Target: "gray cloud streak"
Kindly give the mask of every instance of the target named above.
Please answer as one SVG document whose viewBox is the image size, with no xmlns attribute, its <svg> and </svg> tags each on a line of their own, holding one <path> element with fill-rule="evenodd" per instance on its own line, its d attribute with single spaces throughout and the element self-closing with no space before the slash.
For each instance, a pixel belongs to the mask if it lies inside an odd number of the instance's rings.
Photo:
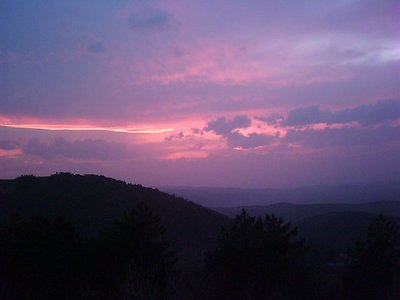
<svg viewBox="0 0 400 300">
<path fill-rule="evenodd" d="M 400 141 L 400 126 L 393 127 L 385 126 L 381 126 L 376 128 L 372 127 L 356 127 L 334 128 L 326 128 L 322 130 L 309 129 L 305 130 L 289 130 L 286 136 L 281 140 L 286 143 L 298 143 L 315 148 L 320 148 L 332 146 L 345 146 L 368 145 L 382 144 L 393 141 Z"/>
<path fill-rule="evenodd" d="M 53 140 L 49 143 L 45 143 L 35 139 L 30 140 L 27 144 L 23 146 L 23 151 L 25 154 L 37 156 L 47 159 L 53 159 L 60 157 L 88 160 L 117 160 L 127 158 L 131 155 L 124 145 L 119 143 L 111 142 L 100 140 L 94 140 L 88 139 L 73 141 L 69 141 L 61 137 Z"/>
<path fill-rule="evenodd" d="M 313 106 L 304 108 L 300 108 L 289 111 L 287 117 L 283 122 L 283 125 L 292 126 L 296 126 L 309 125 L 318 123 L 335 124 L 342 124 L 352 122 L 357 122 L 362 125 L 367 126 L 400 119 L 400 101 L 392 100 L 387 100 L 385 101 L 381 101 L 375 104 L 358 106 L 354 108 L 339 110 L 335 112 L 330 111 L 329 109 L 323 110 L 317 106 Z"/>
</svg>

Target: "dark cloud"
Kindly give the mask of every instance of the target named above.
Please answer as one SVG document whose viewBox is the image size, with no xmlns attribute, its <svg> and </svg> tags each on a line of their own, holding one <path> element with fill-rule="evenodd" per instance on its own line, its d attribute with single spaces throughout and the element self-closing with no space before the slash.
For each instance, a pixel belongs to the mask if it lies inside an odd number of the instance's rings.
<svg viewBox="0 0 400 300">
<path fill-rule="evenodd" d="M 300 108 L 289 111 L 287 117 L 284 122 L 284 125 L 293 126 L 306 125 L 318 123 L 325 123 L 329 120 L 332 113 L 328 110 L 323 111 L 317 106 L 310 106 L 312 107 Z"/>
<path fill-rule="evenodd" d="M 47 159 L 54 159 L 59 157 L 72 158 L 86 160 L 115 160 L 127 158 L 130 154 L 123 144 L 101 140 L 94 140 L 88 139 L 73 141 L 69 141 L 63 138 L 56 138 L 49 143 L 45 143 L 35 139 L 30 140 L 27 144 L 23 146 L 23 151 L 25 154 L 38 156 Z"/>
<path fill-rule="evenodd" d="M 180 131 L 179 133 L 165 137 L 164 141 L 165 140 L 166 141 L 170 141 L 178 139 L 178 140 L 183 138 L 185 137 L 185 133 L 184 135 L 183 131 Z"/>
<path fill-rule="evenodd" d="M 237 147 L 246 148 L 244 149 L 268 145 L 276 139 L 276 137 L 271 136 L 263 134 L 252 133 L 248 135 L 243 135 L 235 129 L 246 128 L 251 125 L 251 120 L 248 116 L 244 115 L 239 115 L 230 120 L 223 117 L 221 117 L 208 123 L 206 128 L 203 129 L 206 131 L 213 131 L 215 134 L 225 136 L 228 146 L 233 148 Z"/>
<path fill-rule="evenodd" d="M 170 18 L 169 14 L 163 11 L 153 11 L 142 14 L 136 14 L 131 16 L 128 21 L 129 21 L 129 27 L 134 30 L 139 29 L 162 29 L 166 27 L 168 23 Z"/>
<path fill-rule="evenodd" d="M 197 128 L 193 128 L 188 132 L 181 131 L 175 134 L 170 135 L 164 138 L 164 141 L 181 140 L 185 138 L 194 138 L 195 136 L 202 135 L 204 134 L 203 130 Z"/>
<path fill-rule="evenodd" d="M 212 131 L 219 135 L 227 135 L 233 131 L 234 129 L 245 128 L 249 127 L 251 124 L 251 119 L 249 118 L 245 115 L 240 115 L 235 117 L 235 118 L 231 120 L 227 120 L 225 117 L 221 117 L 215 120 L 211 121 L 207 123 L 207 127 L 204 128 L 205 131 Z"/>
<path fill-rule="evenodd" d="M 246 136 L 241 134 L 237 132 L 233 132 L 226 135 L 228 145 L 233 148 L 238 147 L 245 148 L 245 149 L 249 148 L 253 148 L 268 145 L 272 143 L 272 142 L 276 140 L 276 137 L 263 134 L 252 133 Z"/>
<path fill-rule="evenodd" d="M 103 43 L 99 41 L 97 41 L 90 43 L 87 47 L 89 51 L 95 54 L 99 54 L 105 52 L 105 48 Z"/>
<path fill-rule="evenodd" d="M 316 106 L 295 109 L 288 112 L 287 118 L 284 120 L 283 124 L 289 126 L 297 126 L 314 124 L 318 123 L 335 124 L 342 123 L 357 122 L 362 125 L 372 125 L 390 121 L 400 119 L 400 101 L 392 100 L 387 100 L 385 101 L 381 101 L 375 104 L 368 105 L 364 105 L 349 109 L 345 109 L 334 112 L 327 110 L 323 110 Z"/>
<path fill-rule="evenodd" d="M 8 150 L 13 150 L 17 148 L 18 148 L 18 143 L 13 141 L 5 140 L 0 140 L 0 149 L 10 151 Z"/>
<path fill-rule="evenodd" d="M 367 105 L 359 106 L 353 109 L 347 109 L 338 111 L 333 113 L 331 117 L 330 123 L 345 123 L 349 122 L 356 121 L 363 125 L 372 125 L 384 122 L 389 121 L 400 119 L 400 101 L 390 100 L 382 101 L 372 105 Z"/>
<path fill-rule="evenodd" d="M 255 119 L 256 119 L 263 122 L 267 123 L 267 124 L 276 126 L 277 125 L 284 120 L 284 116 L 281 114 L 274 113 L 269 116 L 265 117 L 255 117 Z"/>
<path fill-rule="evenodd" d="M 315 148 L 319 148 L 333 146 L 344 146 L 367 145 L 371 145 L 382 144 L 393 141 L 400 141 L 400 126 L 393 127 L 385 126 L 381 126 L 379 127 L 356 127 L 334 128 L 326 128 L 322 130 L 306 129 L 308 130 L 289 130 L 286 135 L 282 140 L 283 142 L 290 143 L 298 143 Z"/>
</svg>

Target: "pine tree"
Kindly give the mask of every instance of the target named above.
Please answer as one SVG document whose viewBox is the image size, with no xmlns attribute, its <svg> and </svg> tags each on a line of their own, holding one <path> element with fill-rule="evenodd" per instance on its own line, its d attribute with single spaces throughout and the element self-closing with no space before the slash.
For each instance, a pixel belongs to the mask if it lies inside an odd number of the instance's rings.
<svg viewBox="0 0 400 300">
<path fill-rule="evenodd" d="M 306 251 L 303 240 L 297 239 L 297 229 L 292 227 L 290 222 L 285 223 L 282 218 L 267 214 L 264 218 L 257 218 L 250 216 L 244 209 L 241 214 L 236 217 L 230 227 L 222 230 L 216 249 L 207 255 L 206 267 L 209 274 L 213 292 L 218 298 L 229 299 L 294 299 L 301 294 L 299 290 L 302 284 L 301 277 L 305 277 L 302 260 Z"/>
<path fill-rule="evenodd" d="M 400 291 L 399 287 L 400 281 L 400 236 L 399 229 L 396 224 L 385 217 L 380 215 L 369 224 L 367 231 L 367 237 L 363 240 L 358 240 L 355 244 L 353 248 L 349 250 L 349 260 L 345 269 L 344 284 L 348 293 L 352 298 L 361 299 L 399 299 L 400 295 Z"/>
<path fill-rule="evenodd" d="M 169 279 L 173 272 L 173 268 L 175 261 L 174 257 L 169 250 L 169 242 L 164 239 L 165 230 L 161 225 L 158 217 L 153 214 L 142 202 L 137 207 L 117 221 L 113 225 L 110 229 L 103 232 L 99 240 L 99 251 L 98 260 L 101 270 L 104 274 L 102 283 L 105 285 L 111 284 L 113 289 L 123 290 L 127 297 L 134 299 L 161 299 L 166 294 L 167 284 Z"/>
</svg>

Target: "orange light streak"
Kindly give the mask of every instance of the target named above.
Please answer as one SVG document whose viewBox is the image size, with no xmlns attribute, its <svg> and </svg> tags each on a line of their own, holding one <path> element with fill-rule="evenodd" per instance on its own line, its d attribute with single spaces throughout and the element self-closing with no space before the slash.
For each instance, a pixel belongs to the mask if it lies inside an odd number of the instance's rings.
<svg viewBox="0 0 400 300">
<path fill-rule="evenodd" d="M 71 125 L 33 124 L 16 124 L 0 123 L 0 126 L 5 127 L 11 128 L 26 129 L 47 130 L 52 131 L 104 131 L 120 133 L 137 134 L 158 134 L 172 132 L 175 130 L 172 128 L 150 128 L 146 127 L 142 128 L 118 127 L 102 127 Z"/>
</svg>

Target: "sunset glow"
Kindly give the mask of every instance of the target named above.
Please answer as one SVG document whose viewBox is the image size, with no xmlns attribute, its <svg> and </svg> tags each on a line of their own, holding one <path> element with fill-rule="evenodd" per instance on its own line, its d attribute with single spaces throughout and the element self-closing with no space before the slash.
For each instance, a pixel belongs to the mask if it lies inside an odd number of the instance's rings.
<svg viewBox="0 0 400 300">
<path fill-rule="evenodd" d="M 175 130 L 172 128 L 159 128 L 161 129 L 153 128 L 155 129 L 149 128 L 134 128 L 128 127 L 124 128 L 110 127 L 97 127 L 76 125 L 72 124 L 68 125 L 48 124 L 12 124 L 0 123 L 0 126 L 9 128 L 28 129 L 48 130 L 53 131 L 107 131 L 119 133 L 130 133 L 157 134 L 171 132 Z"/>
<path fill-rule="evenodd" d="M 80 3 L 68 1 L 6 1 L 0 4 L 0 172 L 0 178 L 11 178 L 25 173 L 42 175 L 63 170 L 80 173 L 98 173 L 152 186 L 165 185 L 264 187 L 397 181 L 400 177 L 400 30 L 399 22 L 400 4 L 396 1 L 257 1 L 203 2 L 174 0 L 168 1 L 87 1 Z"/>
</svg>

